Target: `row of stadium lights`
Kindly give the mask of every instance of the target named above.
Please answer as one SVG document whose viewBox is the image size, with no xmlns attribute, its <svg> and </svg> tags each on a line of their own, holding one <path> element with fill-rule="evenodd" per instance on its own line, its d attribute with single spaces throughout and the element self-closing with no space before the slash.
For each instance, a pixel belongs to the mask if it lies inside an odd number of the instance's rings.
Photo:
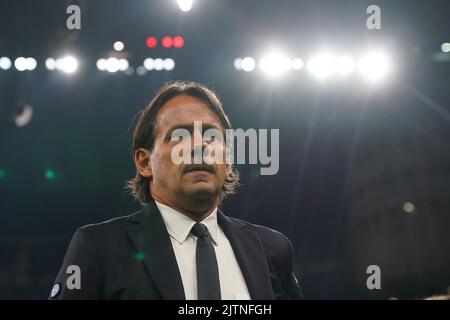
<svg viewBox="0 0 450 320">
<path fill-rule="evenodd" d="M 122 71 L 130 75 L 134 73 L 134 69 L 129 67 L 128 60 L 121 58 L 109 57 L 111 58 L 97 60 L 96 66 L 101 71 L 106 71 L 112 73 Z M 143 75 L 148 71 L 162 71 L 164 70 L 169 71 L 175 69 L 175 60 L 168 58 L 169 59 L 155 58 L 157 59 L 148 58 L 144 60 L 143 65 L 136 68 L 137 75 Z M 48 70 L 52 71 L 56 70 L 71 74 L 78 69 L 78 60 L 72 56 L 66 56 L 58 59 L 50 58 L 46 59 L 45 64 Z M 19 71 L 33 71 L 38 65 L 36 59 L 29 57 L 20 57 L 14 60 L 14 64 L 8 57 L 0 57 L 0 70 L 8 70 L 13 66 Z M 161 45 L 165 48 L 182 48 L 185 42 L 183 36 L 177 36 L 173 37 L 167 36 L 161 37 Z M 146 39 L 146 45 L 150 48 L 155 48 L 158 44 L 158 38 L 151 36 Z M 125 44 L 121 41 L 117 41 L 112 45 L 115 51 L 120 52 L 125 49 Z"/>
<path fill-rule="evenodd" d="M 371 81 L 375 82 L 384 78 L 392 71 L 392 65 L 389 57 L 381 51 L 374 51 L 362 57 L 357 61 L 346 55 L 339 56 L 328 53 L 319 54 L 310 58 L 306 63 L 301 58 L 290 58 L 282 54 L 274 53 L 266 56 L 260 59 L 258 65 L 255 59 L 251 57 L 239 58 L 235 59 L 234 64 L 235 69 L 239 71 L 250 72 L 254 71 L 258 66 L 260 70 L 272 76 L 276 77 L 290 71 L 299 71 L 305 68 L 314 76 L 319 79 L 327 79 L 333 77 L 339 77 L 344 78 L 357 71 L 367 79 Z"/>
<path fill-rule="evenodd" d="M 367 79 L 373 82 L 378 82 L 391 72 L 391 64 L 389 58 L 381 52 L 375 52 L 359 59 L 357 64 L 348 56 L 334 56 L 330 54 L 324 54 L 313 57 L 306 64 L 308 70 L 316 77 L 320 79 L 326 79 L 336 75 L 343 78 L 353 73 L 356 68 Z M 298 71 L 304 69 L 304 63 L 302 59 L 298 58 L 291 59 L 286 56 L 279 54 L 271 54 L 259 60 L 259 66 L 260 70 L 273 77 L 277 77 L 291 70 Z M 98 70 L 113 73 L 120 71 L 128 75 L 134 74 L 135 70 L 129 66 L 128 60 L 121 58 L 112 57 L 107 59 L 98 59 L 96 65 Z M 165 59 L 159 58 L 146 58 L 141 66 L 136 68 L 136 73 L 141 76 L 150 71 L 172 71 L 175 67 L 175 61 L 170 58 Z M 75 72 L 78 68 L 78 60 L 70 55 L 59 59 L 49 58 L 45 61 L 46 68 L 51 71 L 57 70 L 69 74 Z M 14 62 L 15 68 L 19 71 L 33 71 L 37 66 L 37 61 L 33 58 L 18 57 Z M 254 58 L 249 57 L 235 59 L 234 66 L 237 70 L 248 72 L 253 71 L 256 67 L 256 62 Z M 12 64 L 11 60 L 5 56 L 0 59 L 0 69 L 7 70 L 11 68 Z"/>
<path fill-rule="evenodd" d="M 390 59 L 386 54 L 381 51 L 374 51 L 364 56 L 357 61 L 346 55 L 338 56 L 329 53 L 325 53 L 312 57 L 307 61 L 306 66 L 309 72 L 319 79 L 326 79 L 335 76 L 343 78 L 357 71 L 367 79 L 374 82 L 382 79 L 392 71 L 392 67 Z M 299 71 L 305 68 L 305 62 L 300 58 L 291 58 L 279 53 L 273 53 L 260 59 L 258 65 L 260 70 L 272 76 L 279 76 L 289 71 Z M 118 71 L 122 71 L 130 75 L 134 73 L 134 69 L 129 67 L 128 59 L 111 57 L 106 59 L 99 59 L 96 64 L 99 70 L 113 73 Z M 142 65 L 136 68 L 137 75 L 143 75 L 148 71 L 160 71 L 164 70 L 169 71 L 174 69 L 175 63 L 174 59 L 150 58 L 146 58 Z M 58 59 L 48 58 L 45 62 L 47 69 L 52 71 L 57 70 L 67 73 L 74 73 L 78 68 L 78 60 L 71 56 L 66 56 Z M 35 58 L 29 57 L 20 57 L 14 60 L 14 67 L 19 71 L 31 71 L 35 69 L 38 64 Z M 255 70 L 257 66 L 256 60 L 252 57 L 236 58 L 234 64 L 235 69 L 241 71 L 250 72 Z M 0 57 L 0 70 L 7 70 L 11 68 L 13 64 L 11 60 L 7 57 Z M 116 41 L 113 46 L 116 51 L 121 51 L 125 48 L 123 42 Z M 441 47 L 442 52 L 446 53 L 450 53 L 450 43 L 443 43 Z"/>
<path fill-rule="evenodd" d="M 250 72 L 254 71 L 258 67 L 263 72 L 273 77 L 277 77 L 290 71 L 299 71 L 305 68 L 314 76 L 319 79 L 323 80 L 334 77 L 344 78 L 356 72 L 371 82 L 377 82 L 383 79 L 392 72 L 392 63 L 390 57 L 381 50 L 375 50 L 368 53 L 357 60 L 347 55 L 337 55 L 327 52 L 322 53 L 312 57 L 306 62 L 299 58 L 291 58 L 277 51 L 274 52 L 262 58 L 258 62 L 253 57 L 237 58 L 234 61 L 234 68 L 239 71 Z M 441 46 L 441 51 L 446 54 L 450 53 L 450 43 L 445 42 Z"/>
<path fill-rule="evenodd" d="M 78 67 L 78 62 L 73 56 L 68 56 L 61 58 L 57 59 L 49 58 L 44 62 L 48 70 L 59 70 L 67 73 L 71 73 L 75 71 Z M 14 60 L 14 67 L 19 71 L 32 71 L 36 68 L 38 64 L 35 58 L 29 57 L 27 58 L 23 57 L 19 57 Z M 5 70 L 9 70 L 13 64 L 11 60 L 7 57 L 0 57 L 0 69 Z"/>
<path fill-rule="evenodd" d="M 175 62 L 173 59 L 169 58 L 164 59 L 160 58 L 152 59 L 154 58 L 147 58 L 143 61 L 143 65 L 136 68 L 136 73 L 139 75 L 144 75 L 148 71 L 172 71 L 175 67 Z M 123 71 L 127 74 L 131 75 L 134 72 L 132 68 L 129 67 L 129 62 L 125 59 L 110 58 L 106 59 L 103 58 L 98 60 L 96 64 L 99 71 L 106 71 L 112 73 L 119 71 Z"/>
<path fill-rule="evenodd" d="M 120 71 L 122 71 L 128 74 L 133 74 L 134 72 L 133 68 L 130 68 L 128 60 L 121 58 L 110 57 L 106 59 L 102 58 L 96 61 L 97 70 L 113 73 Z M 165 59 L 159 58 L 154 59 L 152 58 L 147 58 L 143 61 L 143 65 L 138 67 L 136 71 L 139 75 L 143 75 L 148 71 L 172 71 L 175 67 L 175 61 L 170 58 Z M 69 74 L 75 72 L 78 68 L 79 64 L 77 59 L 72 56 L 66 56 L 58 59 L 51 58 L 45 59 L 45 65 L 48 70 L 53 71 L 57 70 Z M 19 71 L 34 71 L 38 65 L 36 59 L 29 57 L 30 58 L 20 57 L 14 60 L 14 64 L 8 57 L 2 57 L 0 60 L 0 69 L 4 70 L 8 70 L 13 66 Z"/>
<path fill-rule="evenodd" d="M 355 63 L 353 59 L 347 56 L 336 57 L 329 54 L 324 54 L 313 57 L 307 62 L 307 67 L 310 72 L 319 78 L 325 79 L 337 74 L 342 77 L 349 75 L 354 71 L 355 65 L 360 72 L 373 80 L 377 80 L 383 77 L 390 72 L 391 68 L 390 61 L 386 55 L 376 52 L 361 58 L 356 65 Z M 304 63 L 302 59 L 298 58 L 291 59 L 285 56 L 278 54 L 271 54 L 259 60 L 259 68 L 270 75 L 277 76 L 292 70 L 298 71 L 304 69 Z M 148 71 L 160 71 L 164 70 L 169 71 L 175 69 L 175 61 L 169 58 L 165 59 L 159 58 L 146 58 L 141 66 L 136 69 L 137 73 L 141 75 Z M 96 64 L 98 70 L 113 73 L 120 71 L 132 73 L 128 60 L 121 58 L 111 57 L 107 59 L 103 58 L 98 60 Z M 67 73 L 72 73 L 76 71 L 78 67 L 78 60 L 70 55 L 59 59 L 49 58 L 45 61 L 46 68 L 51 71 L 58 70 Z M 33 71 L 37 66 L 37 60 L 33 58 L 18 57 L 14 62 L 15 68 L 19 71 Z M 256 62 L 254 58 L 249 57 L 235 59 L 234 64 L 235 68 L 242 71 L 249 72 L 253 71 L 256 67 Z M 0 69 L 7 70 L 11 68 L 12 64 L 11 60 L 5 56 L 0 59 Z"/>
</svg>

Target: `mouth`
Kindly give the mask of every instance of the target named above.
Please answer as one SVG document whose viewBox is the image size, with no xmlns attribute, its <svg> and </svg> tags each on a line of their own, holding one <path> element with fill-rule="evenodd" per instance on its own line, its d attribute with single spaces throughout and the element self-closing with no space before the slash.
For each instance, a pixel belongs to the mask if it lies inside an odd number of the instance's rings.
<svg viewBox="0 0 450 320">
<path fill-rule="evenodd" d="M 198 172 L 204 172 L 213 173 L 215 172 L 214 167 L 204 164 L 201 164 L 197 165 L 188 165 L 183 169 L 183 173 Z"/>
</svg>

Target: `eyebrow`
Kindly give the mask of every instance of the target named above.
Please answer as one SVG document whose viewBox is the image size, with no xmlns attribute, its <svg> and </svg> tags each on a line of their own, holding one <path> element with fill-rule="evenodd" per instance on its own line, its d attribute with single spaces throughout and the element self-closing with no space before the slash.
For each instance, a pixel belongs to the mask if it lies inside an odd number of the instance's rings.
<svg viewBox="0 0 450 320">
<path fill-rule="evenodd" d="M 178 124 L 174 125 L 169 129 L 164 137 L 165 138 L 171 136 L 172 132 L 177 129 L 185 129 L 189 131 L 190 132 L 192 132 L 194 125 L 195 124 Z M 206 123 L 202 123 L 202 130 L 205 131 L 209 129 L 215 129 L 220 130 L 222 131 L 223 129 L 213 124 Z"/>
</svg>

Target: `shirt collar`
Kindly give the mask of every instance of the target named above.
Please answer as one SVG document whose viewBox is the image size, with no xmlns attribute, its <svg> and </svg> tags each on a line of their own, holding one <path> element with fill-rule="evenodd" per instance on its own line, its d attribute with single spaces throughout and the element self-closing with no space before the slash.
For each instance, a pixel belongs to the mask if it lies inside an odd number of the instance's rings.
<svg viewBox="0 0 450 320">
<path fill-rule="evenodd" d="M 190 232 L 196 221 L 192 219 L 186 215 L 170 207 L 155 200 L 155 202 L 160 212 L 166 226 L 168 232 L 171 237 L 181 244 L 187 239 L 190 234 Z M 207 228 L 210 234 L 213 241 L 217 246 L 219 239 L 219 228 L 217 220 L 217 206 L 211 214 L 206 217 L 202 222 Z"/>
</svg>

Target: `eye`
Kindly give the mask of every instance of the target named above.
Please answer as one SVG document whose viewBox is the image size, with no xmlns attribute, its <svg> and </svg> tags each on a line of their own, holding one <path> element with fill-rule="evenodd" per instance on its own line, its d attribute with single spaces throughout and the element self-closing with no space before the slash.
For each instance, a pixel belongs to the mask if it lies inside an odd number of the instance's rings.
<svg viewBox="0 0 450 320">
<path fill-rule="evenodd" d="M 171 141 L 177 142 L 182 141 L 184 140 L 184 136 L 182 135 L 175 135 L 169 134 L 166 139 L 166 140 L 170 142 Z"/>
</svg>

